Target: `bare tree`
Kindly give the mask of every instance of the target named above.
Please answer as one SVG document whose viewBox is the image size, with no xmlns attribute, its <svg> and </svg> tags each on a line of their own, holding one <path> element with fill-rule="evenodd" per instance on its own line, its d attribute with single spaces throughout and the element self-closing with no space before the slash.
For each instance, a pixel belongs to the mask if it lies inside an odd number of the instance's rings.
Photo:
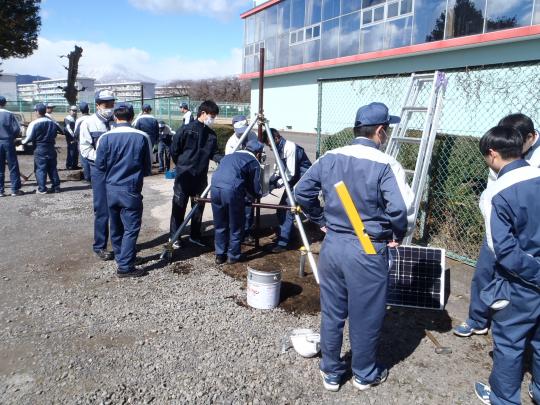
<svg viewBox="0 0 540 405">
<path fill-rule="evenodd" d="M 209 79 L 193 80 L 180 80 L 170 83 L 169 86 L 175 88 L 182 89 L 183 95 L 187 95 L 194 100 L 198 100 L 211 99 L 224 102 L 250 102 L 250 82 L 246 80 L 242 80 L 235 76 L 230 77 Z"/>
<path fill-rule="evenodd" d="M 64 92 L 64 96 L 67 101 L 69 105 L 74 105 L 77 101 L 77 96 L 79 91 L 83 91 L 85 90 L 84 86 L 82 89 L 77 89 L 75 85 L 77 80 L 78 71 L 78 67 L 79 61 L 82 55 L 83 49 L 75 44 L 74 50 L 67 55 L 61 56 L 67 58 L 69 62 L 68 67 L 64 67 L 68 71 L 67 82 L 67 86 L 62 88 Z"/>
</svg>

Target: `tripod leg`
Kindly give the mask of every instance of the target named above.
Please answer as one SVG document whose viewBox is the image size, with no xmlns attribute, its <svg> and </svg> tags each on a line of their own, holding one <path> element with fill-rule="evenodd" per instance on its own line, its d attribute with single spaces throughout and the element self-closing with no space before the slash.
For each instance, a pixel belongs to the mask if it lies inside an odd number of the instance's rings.
<svg viewBox="0 0 540 405">
<path fill-rule="evenodd" d="M 267 123 L 264 123 L 264 127 L 268 135 L 268 139 L 275 157 L 279 172 L 284 182 L 284 186 L 289 200 L 292 206 L 296 206 L 296 202 L 293 194 L 286 176 L 285 170 L 282 162 L 280 158 L 274 141 Z M 308 240 L 300 217 L 296 212 L 294 216 L 300 233 L 302 241 L 307 253 L 309 262 L 316 280 L 318 284 L 319 282 L 317 265 L 316 263 L 312 251 L 311 253 L 310 245 Z"/>
</svg>

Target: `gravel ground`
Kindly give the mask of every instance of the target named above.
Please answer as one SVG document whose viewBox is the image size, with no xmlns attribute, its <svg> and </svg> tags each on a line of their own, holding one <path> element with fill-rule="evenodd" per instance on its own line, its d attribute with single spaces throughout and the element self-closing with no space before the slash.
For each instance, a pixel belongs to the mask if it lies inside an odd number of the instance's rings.
<svg viewBox="0 0 540 405">
<path fill-rule="evenodd" d="M 467 287 L 471 269 L 452 264 L 452 292 L 447 313 L 388 308 L 379 356 L 391 369 L 386 384 L 361 393 L 347 383 L 337 394 L 323 390 L 318 371 L 320 358 L 304 359 L 285 346 L 287 332 L 298 327 L 318 328 L 320 316 L 276 310 L 260 311 L 244 306 L 245 292 L 243 282 L 230 277 L 214 266 L 212 252 L 185 249 L 172 265 L 165 266 L 157 262 L 167 222 L 170 183 L 156 176 L 146 180 L 145 191 L 145 212 L 139 254 L 150 275 L 138 280 L 117 280 L 114 263 L 99 262 L 91 255 L 92 227 L 91 190 L 80 182 L 63 183 L 64 193 L 44 196 L 32 194 L 21 197 L 0 199 L 0 352 L 0 404 L 66 403 L 71 404 L 173 403 L 262 404 L 461 404 L 478 403 L 471 389 L 475 380 L 487 380 L 491 367 L 491 340 L 488 335 L 461 340 L 450 335 L 451 326 L 464 316 L 468 302 Z M 425 329 L 432 331 L 442 344 L 453 347 L 452 355 L 436 355 L 433 344 L 425 337 Z M 348 357 L 347 340 L 342 351 Z M 530 403 L 524 394 L 523 403 Z M 271 261 L 280 261 L 273 255 Z"/>
</svg>

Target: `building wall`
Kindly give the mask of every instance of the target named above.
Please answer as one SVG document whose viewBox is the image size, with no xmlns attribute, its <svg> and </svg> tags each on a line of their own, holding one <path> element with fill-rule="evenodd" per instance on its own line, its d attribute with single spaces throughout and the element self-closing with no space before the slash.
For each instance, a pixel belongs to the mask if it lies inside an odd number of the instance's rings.
<svg viewBox="0 0 540 405">
<path fill-rule="evenodd" d="M 14 74 L 0 73 L 0 95 L 4 97 L 9 101 L 17 101 L 17 94 L 16 75 Z"/>
<path fill-rule="evenodd" d="M 142 87 L 145 99 L 155 98 L 155 83 L 131 82 L 127 82 L 125 83 L 102 83 L 95 85 L 96 89 L 110 89 L 114 91 L 118 100 L 121 101 L 140 100 L 141 96 L 141 85 Z"/>
<path fill-rule="evenodd" d="M 497 64 L 540 59 L 540 39 L 536 38 L 527 40 L 435 53 L 368 62 L 316 70 L 265 77 L 264 112 L 272 127 L 300 132 L 316 133 L 317 124 L 318 98 L 318 79 L 324 79 L 408 73 L 420 71 L 440 70 L 470 66 Z M 258 80 L 251 80 L 251 111 L 258 112 Z M 350 119 L 352 123 L 354 118 L 353 113 Z M 351 110 L 349 105 L 346 110 Z"/>
</svg>

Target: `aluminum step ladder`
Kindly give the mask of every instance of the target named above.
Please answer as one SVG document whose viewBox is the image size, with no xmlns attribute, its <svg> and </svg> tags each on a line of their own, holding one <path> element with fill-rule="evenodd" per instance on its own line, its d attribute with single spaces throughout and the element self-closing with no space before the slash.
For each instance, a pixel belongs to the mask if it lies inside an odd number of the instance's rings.
<svg viewBox="0 0 540 405">
<path fill-rule="evenodd" d="M 401 113 L 401 121 L 392 133 L 385 152 L 399 161 L 399 153 L 402 145 L 407 144 L 419 145 L 415 166 L 413 170 L 405 170 L 408 179 L 412 178 L 410 185 L 415 196 L 413 204 L 415 219 L 417 218 L 421 202 L 424 195 L 437 131 L 439 124 L 447 82 L 444 72 L 436 71 L 434 73 L 412 74 L 410 84 Z M 411 120 L 419 115 L 425 119 L 421 136 L 417 137 L 411 136 Z M 431 87 L 427 106 L 418 104 L 421 92 L 429 86 Z M 412 240 L 412 234 L 404 239 L 403 244 L 410 244 Z"/>
</svg>

